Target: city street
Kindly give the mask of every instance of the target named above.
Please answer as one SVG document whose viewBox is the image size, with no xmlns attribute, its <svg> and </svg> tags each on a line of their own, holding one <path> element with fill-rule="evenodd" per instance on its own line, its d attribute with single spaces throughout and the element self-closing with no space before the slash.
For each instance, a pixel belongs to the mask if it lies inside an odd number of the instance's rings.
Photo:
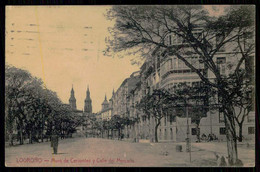
<svg viewBox="0 0 260 172">
<path fill-rule="evenodd" d="M 122 6 L 118 5 L 86 6 L 7 6 L 5 29 L 6 57 L 5 66 L 4 121 L 5 163 L 6 167 L 227 167 L 255 167 L 255 135 L 257 131 L 255 109 L 255 23 L 255 5 L 202 5 L 144 5 Z M 149 143 L 155 141 L 160 143 Z"/>
<path fill-rule="evenodd" d="M 216 161 L 213 151 L 226 156 L 226 142 L 220 143 L 215 142 L 209 143 L 192 143 L 191 164 L 189 161 L 189 153 L 185 153 L 185 143 L 149 143 L 148 141 L 141 141 L 141 143 L 133 143 L 126 141 L 111 140 L 96 138 L 71 138 L 59 141 L 58 154 L 56 155 L 52 154 L 52 150 L 50 146 L 50 142 L 39 143 L 10 147 L 6 147 L 6 166 L 42 166 L 61 167 L 72 166 L 77 167 L 90 166 L 88 167 L 97 166 L 122 166 L 149 167 L 156 167 L 161 166 L 165 167 L 198 166 L 216 166 Z M 249 147 L 245 145 L 238 145 L 239 156 L 243 161 L 245 166 L 254 166 L 254 150 L 253 146 Z M 176 152 L 174 147 L 178 144 L 181 144 L 183 152 Z"/>
</svg>

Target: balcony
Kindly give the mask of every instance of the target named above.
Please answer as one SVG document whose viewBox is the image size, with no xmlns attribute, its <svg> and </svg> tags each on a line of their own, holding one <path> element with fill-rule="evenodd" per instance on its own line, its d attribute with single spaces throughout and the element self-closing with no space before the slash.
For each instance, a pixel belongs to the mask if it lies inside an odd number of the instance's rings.
<svg viewBox="0 0 260 172">
<path fill-rule="evenodd" d="M 163 76 L 165 77 L 162 77 L 160 84 L 161 87 L 163 87 L 168 83 L 173 81 L 174 80 L 188 80 L 199 79 L 199 77 L 195 72 L 191 72 L 191 70 L 189 69 L 187 70 L 182 70 L 184 71 L 178 70 L 173 70 L 166 72 L 168 73 Z M 200 70 L 202 70 L 201 68 Z"/>
<path fill-rule="evenodd" d="M 192 70 L 184 63 L 184 62 L 179 59 L 175 57 L 171 57 L 173 58 L 168 58 L 168 59 L 164 61 L 165 62 L 161 64 L 161 78 L 164 79 L 170 74 L 174 73 L 178 75 L 185 74 L 185 75 L 191 73 L 195 73 L 190 71 Z M 204 64 L 199 61 L 198 57 L 187 57 L 187 59 L 195 68 L 200 70 L 204 69 Z"/>
</svg>

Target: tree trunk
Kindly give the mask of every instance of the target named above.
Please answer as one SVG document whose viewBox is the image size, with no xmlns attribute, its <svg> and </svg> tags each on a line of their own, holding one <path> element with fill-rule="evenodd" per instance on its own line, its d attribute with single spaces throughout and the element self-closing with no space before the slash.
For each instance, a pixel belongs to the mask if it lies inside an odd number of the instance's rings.
<svg viewBox="0 0 260 172">
<path fill-rule="evenodd" d="M 200 136 L 199 123 L 197 123 L 196 126 L 196 131 L 197 141 L 200 142 Z"/>
<path fill-rule="evenodd" d="M 239 134 L 238 141 L 241 142 L 242 142 L 243 138 L 242 131 L 242 126 L 243 128 L 242 123 L 237 124 L 239 125 Z"/>
<path fill-rule="evenodd" d="M 136 126 L 137 125 L 133 124 L 132 129 L 132 137 L 134 142 L 136 142 L 137 138 L 136 130 Z"/>
<path fill-rule="evenodd" d="M 33 132 L 29 131 L 29 144 L 32 144 L 32 133 Z"/>
<path fill-rule="evenodd" d="M 43 142 L 43 129 L 41 132 L 41 142 Z"/>
<path fill-rule="evenodd" d="M 11 132 L 9 135 L 9 145 L 12 146 L 13 146 L 13 134 Z"/>
<path fill-rule="evenodd" d="M 158 132 L 157 131 L 160 124 L 160 122 L 156 123 L 154 135 L 155 139 L 155 142 L 158 143 Z"/>
<path fill-rule="evenodd" d="M 20 127 L 20 134 L 19 132 L 20 136 L 20 145 L 23 145 L 23 130 L 21 126 Z"/>
<path fill-rule="evenodd" d="M 225 123 L 226 131 L 227 144 L 227 148 L 228 154 L 229 164 L 232 165 L 236 162 L 238 158 L 237 149 L 237 143 L 235 127 L 235 123 L 234 118 L 229 118 L 224 114 Z M 230 113 L 229 115 L 231 115 Z M 233 128 L 235 129 L 232 129 Z"/>
<path fill-rule="evenodd" d="M 43 131 L 44 133 L 44 120 L 42 120 L 41 126 L 42 124 L 41 131 L 41 142 L 45 141 L 44 140 Z"/>
</svg>

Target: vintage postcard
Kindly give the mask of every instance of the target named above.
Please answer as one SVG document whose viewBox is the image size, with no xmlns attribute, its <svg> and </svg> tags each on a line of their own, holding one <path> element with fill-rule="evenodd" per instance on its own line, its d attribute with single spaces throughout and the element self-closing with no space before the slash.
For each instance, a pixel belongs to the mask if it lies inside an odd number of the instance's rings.
<svg viewBox="0 0 260 172">
<path fill-rule="evenodd" d="M 209 167 L 255 167 L 255 5 L 122 5 L 112 6 L 99 6 L 6 6 L 5 120 L 5 166 L 10 167 Z"/>
</svg>

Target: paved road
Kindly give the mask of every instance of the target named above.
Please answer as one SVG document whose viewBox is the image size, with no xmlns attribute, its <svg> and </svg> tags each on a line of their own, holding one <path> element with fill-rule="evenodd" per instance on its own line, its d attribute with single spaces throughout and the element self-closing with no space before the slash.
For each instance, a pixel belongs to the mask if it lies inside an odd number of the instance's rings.
<svg viewBox="0 0 260 172">
<path fill-rule="evenodd" d="M 52 150 L 50 146 L 50 142 L 21 145 L 22 146 L 9 147 L 5 149 L 6 156 L 6 166 L 42 166 L 61 167 L 72 166 L 76 167 L 107 166 L 114 166 L 155 167 L 169 167 L 192 166 L 215 166 L 214 154 L 211 151 L 195 147 L 192 147 L 192 163 L 189 162 L 189 154 L 185 152 L 176 152 L 175 147 L 177 143 L 132 143 L 124 141 L 102 139 L 96 138 L 73 138 L 59 141 L 58 155 L 52 154 Z M 185 143 L 181 143 L 184 151 L 185 151 Z M 168 152 L 167 156 L 163 153 L 167 151 Z"/>
</svg>

